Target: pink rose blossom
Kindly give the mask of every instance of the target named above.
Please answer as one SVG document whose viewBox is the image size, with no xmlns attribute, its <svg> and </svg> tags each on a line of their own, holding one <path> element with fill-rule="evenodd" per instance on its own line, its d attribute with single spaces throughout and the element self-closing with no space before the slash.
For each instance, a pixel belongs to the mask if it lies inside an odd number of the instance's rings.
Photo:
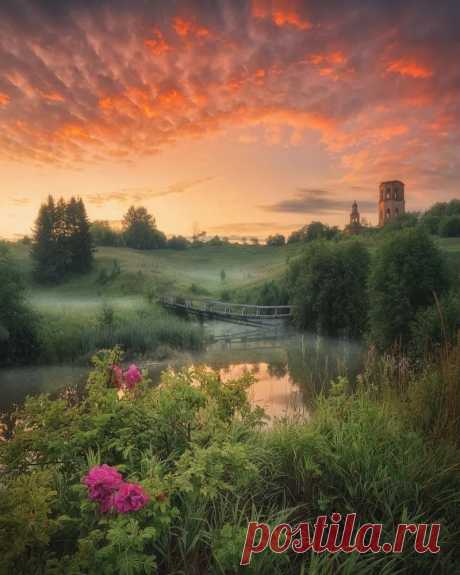
<svg viewBox="0 0 460 575">
<path fill-rule="evenodd" d="M 149 496 L 140 485 L 131 483 L 123 483 L 118 490 L 113 500 L 113 504 L 116 510 L 120 513 L 125 513 L 138 510 L 144 507 L 149 502 Z"/>
<path fill-rule="evenodd" d="M 105 464 L 93 467 L 88 473 L 83 480 L 84 484 L 87 486 L 90 499 L 99 502 L 101 512 L 108 512 L 111 508 L 113 504 L 113 496 L 123 482 L 122 475 L 114 468 Z"/>
<path fill-rule="evenodd" d="M 137 365 L 131 364 L 127 370 L 124 375 L 125 382 L 128 389 L 131 389 L 138 383 L 142 380 L 142 374 Z"/>
</svg>

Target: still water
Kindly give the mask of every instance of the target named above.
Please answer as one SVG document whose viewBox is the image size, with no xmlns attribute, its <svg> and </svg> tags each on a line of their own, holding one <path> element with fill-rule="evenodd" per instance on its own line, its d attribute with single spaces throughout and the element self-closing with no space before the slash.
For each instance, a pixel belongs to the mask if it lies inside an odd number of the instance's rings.
<svg viewBox="0 0 460 575">
<path fill-rule="evenodd" d="M 147 369 L 153 382 L 159 382 L 162 372 L 169 368 L 177 370 L 200 365 L 218 371 L 224 380 L 240 376 L 247 371 L 254 375 L 254 383 L 249 390 L 249 396 L 253 404 L 263 407 L 270 417 L 279 417 L 296 414 L 307 415 L 315 396 L 327 387 L 330 381 L 340 375 L 348 376 L 352 382 L 361 369 L 363 361 L 363 348 L 355 343 L 287 332 L 267 333 L 227 324 L 223 327 L 215 322 L 206 328 L 212 331 L 217 341 L 200 354 L 183 353 L 173 359 L 159 362 L 146 359 L 137 361 L 138 365 Z M 40 366 L 0 369 L 0 412 L 10 411 L 15 404 L 20 404 L 28 394 L 49 393 L 56 394 L 71 386 L 84 385 L 89 370 L 87 366 Z"/>
</svg>

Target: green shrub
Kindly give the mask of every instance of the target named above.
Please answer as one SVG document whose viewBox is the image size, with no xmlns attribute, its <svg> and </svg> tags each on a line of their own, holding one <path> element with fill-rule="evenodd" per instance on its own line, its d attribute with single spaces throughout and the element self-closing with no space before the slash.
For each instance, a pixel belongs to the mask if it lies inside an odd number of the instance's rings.
<svg viewBox="0 0 460 575">
<path fill-rule="evenodd" d="M 441 252 L 422 228 L 401 231 L 386 238 L 379 248 L 371 268 L 370 281 L 370 317 L 371 339 L 382 350 L 395 345 L 405 349 L 409 341 L 411 324 L 419 311 L 434 304 L 436 296 L 441 297 L 448 287 L 447 273 Z"/>
<path fill-rule="evenodd" d="M 25 287 L 23 279 L 18 272 L 6 246 L 0 242 L 0 365 L 5 364 L 29 362 L 34 360 L 40 352 L 38 335 L 39 325 L 39 318 L 27 305 L 25 299 Z"/>
<path fill-rule="evenodd" d="M 290 301 L 295 307 L 295 321 L 298 327 L 327 335 L 345 335 L 353 337 L 360 336 L 366 328 L 368 303 L 367 290 L 367 281 L 369 257 L 366 247 L 359 241 L 354 240 L 342 243 L 318 242 L 309 245 L 302 255 L 290 264 L 287 275 L 287 286 Z"/>
<path fill-rule="evenodd" d="M 44 395 L 29 400 L 16 415 L 13 439 L 0 444 L 0 462 L 3 474 L 0 489 L 0 544 L 2 573 L 88 573 L 164 573 L 217 574 L 238 573 L 246 526 L 250 520 L 265 521 L 272 525 L 281 522 L 313 521 L 320 514 L 357 512 L 359 521 L 383 523 L 385 535 L 392 539 L 397 522 L 441 522 L 441 554 L 421 557 L 408 547 L 402 555 L 361 556 L 341 554 L 328 556 L 263 553 L 255 557 L 247 572 L 260 574 L 325 573 L 454 573 L 460 560 L 459 537 L 460 467 L 452 436 L 439 433 L 415 417 L 432 400 L 425 393 L 416 397 L 411 386 L 390 402 L 378 397 L 368 374 L 363 374 L 362 389 L 351 395 L 346 379 L 336 380 L 328 397 L 320 396 L 311 421 L 281 422 L 261 431 L 262 413 L 250 405 L 246 392 L 252 381 L 250 376 L 224 383 L 217 374 L 203 369 L 164 373 L 160 385 L 154 388 L 146 378 L 121 397 L 113 383 L 113 365 L 120 361 L 120 351 L 115 349 L 97 355 L 84 395 L 77 401 L 68 397 L 53 400 Z M 127 481 L 140 483 L 151 499 L 144 508 L 127 514 L 101 513 L 81 481 L 90 468 L 102 463 L 115 467 Z M 448 386 L 437 387 L 446 407 L 452 403 Z M 449 373 L 460 366 L 459 355 L 450 357 Z M 444 368 L 437 367 L 440 378 Z"/>
</svg>

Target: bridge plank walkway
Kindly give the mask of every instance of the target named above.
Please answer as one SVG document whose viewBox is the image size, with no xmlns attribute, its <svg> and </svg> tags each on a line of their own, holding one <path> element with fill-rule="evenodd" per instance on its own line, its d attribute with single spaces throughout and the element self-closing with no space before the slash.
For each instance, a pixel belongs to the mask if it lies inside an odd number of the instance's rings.
<svg viewBox="0 0 460 575">
<path fill-rule="evenodd" d="M 270 306 L 265 306 L 208 300 L 190 299 L 177 296 L 164 296 L 159 299 L 159 303 L 164 307 L 168 309 L 187 312 L 205 318 L 210 318 L 239 323 L 246 323 L 258 325 L 265 323 L 270 323 L 274 320 L 287 320 L 291 318 L 293 307 L 288 305 Z"/>
</svg>

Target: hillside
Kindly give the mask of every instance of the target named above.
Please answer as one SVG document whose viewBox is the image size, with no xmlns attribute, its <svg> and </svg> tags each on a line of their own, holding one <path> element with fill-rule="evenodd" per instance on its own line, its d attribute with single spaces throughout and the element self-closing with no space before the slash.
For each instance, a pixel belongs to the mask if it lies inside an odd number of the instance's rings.
<svg viewBox="0 0 460 575">
<path fill-rule="evenodd" d="M 164 250 L 140 251 L 124 248 L 97 248 L 94 269 L 89 275 L 75 277 L 57 286 L 46 287 L 35 284 L 31 277 L 32 264 L 27 246 L 16 244 L 11 249 L 19 266 L 29 279 L 29 297 L 38 308 L 53 309 L 63 307 L 67 310 L 71 308 L 90 309 L 108 298 L 115 307 L 129 308 L 140 304 L 145 294 L 180 293 L 196 296 L 220 298 L 227 291 L 255 286 L 261 282 L 281 276 L 288 261 L 301 251 L 301 243 L 283 247 L 251 246 L 228 245 L 193 248 L 184 251 Z M 460 274 L 460 238 L 444 238 L 435 240 L 446 254 L 449 267 L 455 274 Z M 376 239 L 369 239 L 369 248 L 374 252 Z M 221 270 L 225 270 L 225 280 L 221 278 Z"/>
<path fill-rule="evenodd" d="M 95 269 L 88 275 L 71 278 L 58 286 L 41 286 L 34 283 L 31 276 L 32 264 L 27 246 L 17 244 L 12 247 L 13 255 L 29 281 L 29 297 L 38 308 L 75 307 L 91 307 L 108 298 L 118 307 L 130 307 L 140 302 L 144 294 L 150 290 L 156 294 L 170 292 L 201 296 L 220 297 L 223 291 L 249 287 L 282 274 L 289 258 L 298 253 L 299 247 L 295 245 L 284 247 L 248 246 L 230 245 L 193 248 L 184 251 L 164 250 L 140 251 L 124 248 L 99 247 L 95 254 Z M 225 273 L 225 280 L 220 276 L 223 269 Z"/>
</svg>

